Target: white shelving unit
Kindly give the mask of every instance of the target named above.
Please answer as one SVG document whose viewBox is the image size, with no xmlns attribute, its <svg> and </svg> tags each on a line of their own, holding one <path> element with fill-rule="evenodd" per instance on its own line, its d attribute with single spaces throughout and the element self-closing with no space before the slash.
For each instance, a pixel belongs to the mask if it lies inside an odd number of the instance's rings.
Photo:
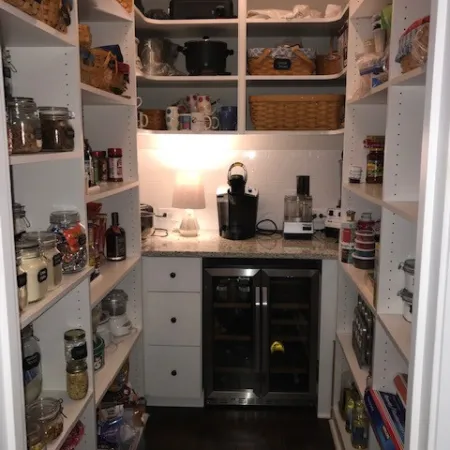
<svg viewBox="0 0 450 450">
<path fill-rule="evenodd" d="M 139 214 L 139 186 L 137 162 L 135 47 L 134 14 L 130 14 L 115 0 L 75 0 L 68 34 L 61 33 L 4 2 L 0 2 L 0 39 L 9 52 L 16 70 L 13 75 L 13 95 L 33 97 L 38 106 L 65 106 L 74 112 L 75 151 L 64 153 L 43 152 L 31 155 L 8 155 L 4 113 L 0 125 L 0 146 L 4 169 L 1 211 L 2 228 L 1 233 L 2 244 L 11 255 L 6 259 L 2 251 L 4 273 L 11 273 L 5 280 L 9 303 L 5 311 L 8 334 L 2 335 L 2 357 L 4 341 L 17 355 L 4 360 L 12 366 L 10 388 L 15 407 L 10 410 L 9 428 L 14 425 L 14 435 L 4 441 L 3 426 L 0 440 L 2 449 L 26 450 L 25 411 L 23 394 L 20 329 L 32 323 L 42 351 L 43 395 L 63 398 L 64 430 L 60 437 L 48 446 L 49 450 L 59 450 L 78 420 L 82 420 L 87 430 L 78 450 L 91 450 L 96 447 L 96 416 L 95 409 L 127 358 L 131 359 L 130 380 L 139 393 L 143 384 L 142 310 L 140 221 Z M 16 299 L 12 217 L 12 193 L 15 200 L 25 206 L 32 230 L 48 229 L 50 212 L 55 209 L 74 208 L 79 211 L 83 225 L 87 228 L 86 203 L 101 202 L 109 220 L 112 212 L 117 212 L 127 237 L 127 260 L 120 262 L 103 264 L 100 276 L 90 283 L 92 268 L 87 267 L 79 273 L 64 276 L 60 287 L 46 295 L 43 300 L 31 304 L 20 315 Z M 78 23 L 88 23 L 92 29 L 93 47 L 116 43 L 120 45 L 125 61 L 131 65 L 130 85 L 123 97 L 80 83 L 78 32 Z M 107 349 L 104 368 L 94 374 L 92 345 L 91 308 L 115 287 L 124 289 L 129 295 L 127 313 L 135 328 L 134 332 L 118 342 L 116 352 Z M 87 337 L 90 386 L 89 394 L 81 401 L 70 400 L 66 393 L 65 359 L 63 345 L 63 332 L 74 327 L 84 328 Z M 110 183 L 85 193 L 83 138 L 87 138 L 96 151 L 118 146 L 123 149 L 123 183 Z M 3 87 L 0 82 L 0 111 L 5 111 Z"/>
</svg>

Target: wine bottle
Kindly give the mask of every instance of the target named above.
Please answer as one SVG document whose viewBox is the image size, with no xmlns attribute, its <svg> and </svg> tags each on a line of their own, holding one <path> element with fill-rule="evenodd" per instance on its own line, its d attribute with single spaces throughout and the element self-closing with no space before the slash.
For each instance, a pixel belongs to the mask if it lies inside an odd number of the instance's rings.
<svg viewBox="0 0 450 450">
<path fill-rule="evenodd" d="M 119 226 L 119 217 L 117 212 L 113 212 L 111 216 L 112 218 L 112 224 L 107 230 L 105 234 L 106 248 L 106 259 L 112 261 L 120 261 L 126 259 L 126 237 L 124 229 Z"/>
</svg>

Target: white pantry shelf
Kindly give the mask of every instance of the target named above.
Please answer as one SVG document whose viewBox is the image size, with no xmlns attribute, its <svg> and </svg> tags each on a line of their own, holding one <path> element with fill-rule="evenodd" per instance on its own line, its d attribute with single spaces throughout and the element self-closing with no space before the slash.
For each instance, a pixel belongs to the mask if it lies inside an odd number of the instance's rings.
<svg viewBox="0 0 450 450">
<path fill-rule="evenodd" d="M 81 83 L 82 97 L 82 101 L 84 106 L 91 106 L 114 105 L 118 105 L 131 106 L 134 104 L 134 100 L 130 98 L 125 97 L 108 92 L 102 90 L 86 84 Z"/>
<path fill-rule="evenodd" d="M 344 135 L 344 129 L 337 129 L 335 130 L 246 130 L 244 134 L 247 135 L 261 135 L 265 134 L 270 135 L 276 134 L 306 136 L 325 136 Z"/>
<path fill-rule="evenodd" d="M 219 85 L 219 86 L 238 83 L 238 75 L 227 75 L 205 76 L 153 76 L 139 75 L 137 78 L 137 83 L 138 87 L 143 87 L 154 86 L 158 84 L 167 84 L 169 88 L 174 86 L 178 87 L 195 84 L 204 84 Z"/>
<path fill-rule="evenodd" d="M 356 386 L 361 397 L 364 397 L 364 392 L 366 388 L 367 383 L 368 369 L 361 369 L 358 362 L 352 346 L 352 335 L 349 333 L 337 333 L 337 339 L 341 347 L 349 367 Z"/>
<path fill-rule="evenodd" d="M 78 159 L 81 157 L 81 153 L 77 151 L 70 152 L 42 152 L 31 154 L 16 154 L 10 155 L 9 161 L 10 165 L 29 164 L 41 163 L 48 162 Z"/>
<path fill-rule="evenodd" d="M 64 275 L 62 279 L 62 284 L 56 289 L 47 293 L 47 294 L 41 301 L 30 303 L 25 310 L 20 316 L 20 320 L 21 328 L 23 328 L 35 320 L 60 300 L 77 286 L 92 273 L 93 269 L 92 267 L 87 267 L 80 272 L 69 275 Z"/>
<path fill-rule="evenodd" d="M 76 401 L 69 398 L 66 392 L 62 391 L 43 391 L 40 397 L 49 397 L 57 399 L 62 399 L 63 401 L 64 425 L 63 431 L 59 437 L 54 441 L 47 445 L 47 450 L 59 450 L 64 444 L 66 439 L 80 418 L 93 396 L 93 390 L 91 389 L 84 399 Z"/>
<path fill-rule="evenodd" d="M 385 82 L 379 86 L 372 88 L 368 93 L 361 97 L 357 98 L 351 98 L 346 102 L 353 105 L 358 104 L 370 105 L 371 104 L 386 104 L 387 100 L 387 90 L 389 86 L 389 82 Z"/>
<path fill-rule="evenodd" d="M 356 268 L 351 264 L 340 262 L 340 264 L 347 276 L 352 280 L 361 296 L 367 305 L 374 314 L 376 314 L 376 310 L 374 306 L 374 294 L 372 285 L 368 277 L 368 271 Z"/>
<path fill-rule="evenodd" d="M 238 135 L 238 131 L 229 131 L 213 130 L 209 130 L 202 132 L 193 132 L 189 130 L 153 130 L 139 129 L 137 133 L 143 136 L 148 135 L 207 135 L 211 136 L 218 135 Z"/>
<path fill-rule="evenodd" d="M 110 291 L 116 287 L 139 262 L 141 259 L 141 255 L 129 257 L 123 261 L 117 262 L 107 262 L 100 266 L 100 275 L 90 283 L 90 292 L 91 308 L 95 307 Z"/>
<path fill-rule="evenodd" d="M 424 86 L 426 81 L 426 67 L 420 67 L 408 72 L 400 75 L 394 78 L 389 81 L 390 86 Z"/>
<path fill-rule="evenodd" d="M 104 367 L 95 373 L 95 403 L 97 407 L 108 389 L 114 380 L 120 369 L 127 358 L 140 335 L 142 330 L 138 328 L 131 332 L 131 334 L 123 338 L 117 339 L 117 348 L 115 349 L 111 346 L 105 350 L 105 363 Z"/>
<path fill-rule="evenodd" d="M 90 192 L 85 196 L 86 203 L 91 202 L 97 201 L 111 196 L 117 194 L 121 193 L 139 186 L 139 181 L 127 181 L 119 183 L 109 182 L 93 188 L 90 188 Z"/>
<path fill-rule="evenodd" d="M 340 72 L 335 74 L 329 75 L 246 75 L 246 82 L 253 83 L 264 82 L 264 84 L 269 83 L 269 82 L 275 84 L 279 82 L 291 81 L 292 82 L 299 82 L 303 81 L 318 82 L 337 80 L 345 81 L 346 75 L 346 69 L 344 69 Z"/>
<path fill-rule="evenodd" d="M 131 22 L 133 19 L 133 15 L 129 13 L 121 6 L 117 0 L 80 0 L 78 4 L 79 22 L 116 22 L 120 21 Z"/>
<path fill-rule="evenodd" d="M 0 27 L 2 35 L 2 43 L 7 47 L 76 47 L 79 33 L 76 33 L 76 40 L 72 33 L 65 34 L 36 19 L 4 1 L 0 1 Z"/>
<path fill-rule="evenodd" d="M 406 363 L 409 363 L 411 342 L 411 323 L 407 322 L 401 314 L 379 314 L 378 317 L 381 324 Z"/>
</svg>

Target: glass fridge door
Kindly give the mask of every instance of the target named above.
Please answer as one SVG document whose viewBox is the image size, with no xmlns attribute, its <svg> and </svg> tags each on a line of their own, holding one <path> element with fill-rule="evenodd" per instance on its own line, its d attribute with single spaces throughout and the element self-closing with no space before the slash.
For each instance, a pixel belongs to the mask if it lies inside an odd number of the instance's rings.
<svg viewBox="0 0 450 450">
<path fill-rule="evenodd" d="M 262 329 L 263 393 L 282 403 L 313 400 L 316 396 L 318 347 L 318 313 L 320 272 L 316 270 L 304 269 L 268 269 L 263 272 L 262 301 Z"/>
<path fill-rule="evenodd" d="M 260 337 L 261 311 L 260 302 L 261 292 L 257 275 L 258 269 L 218 269 L 205 269 L 206 279 L 204 297 L 204 366 L 207 403 L 225 403 L 242 404 L 246 402 L 251 403 L 251 397 L 260 395 Z"/>
</svg>

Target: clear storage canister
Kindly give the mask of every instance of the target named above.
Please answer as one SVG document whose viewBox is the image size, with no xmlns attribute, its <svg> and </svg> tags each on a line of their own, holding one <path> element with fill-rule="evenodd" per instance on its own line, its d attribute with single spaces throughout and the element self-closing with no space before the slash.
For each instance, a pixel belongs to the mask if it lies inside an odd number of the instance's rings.
<svg viewBox="0 0 450 450">
<path fill-rule="evenodd" d="M 84 227 L 80 221 L 80 216 L 77 211 L 69 210 L 51 212 L 50 218 L 50 226 L 48 230 L 54 233 L 57 237 L 57 247 L 62 256 L 62 270 L 64 274 L 79 272 L 87 265 L 87 259 L 86 232 Z"/>
<path fill-rule="evenodd" d="M 17 239 L 30 227 L 30 223 L 26 217 L 25 206 L 18 203 L 14 203 L 13 206 L 14 228 L 15 239 Z"/>
<path fill-rule="evenodd" d="M 51 398 L 41 398 L 36 401 L 27 407 L 26 412 L 27 416 L 33 421 L 38 421 L 44 428 L 46 444 L 48 444 L 56 440 L 62 433 L 64 426 L 64 418 L 62 410 L 62 400 Z"/>
<path fill-rule="evenodd" d="M 38 422 L 27 422 L 26 426 L 27 430 L 27 450 L 45 450 L 47 449 L 45 437 L 45 432 L 43 426 Z"/>
<path fill-rule="evenodd" d="M 74 151 L 74 139 L 75 135 L 74 130 L 70 122 L 74 117 L 73 113 L 69 111 L 67 107 L 39 107 L 39 111 L 42 133 L 42 145 L 44 151 Z"/>
<path fill-rule="evenodd" d="M 27 273 L 23 269 L 21 265 L 22 263 L 22 258 L 21 253 L 16 251 L 16 268 L 17 280 L 18 300 L 20 313 L 24 311 L 28 304 L 27 293 Z"/>
<path fill-rule="evenodd" d="M 58 287 L 62 281 L 62 257 L 60 252 L 57 247 L 57 239 L 54 233 L 44 231 L 32 232 L 25 234 L 25 239 L 39 242 L 41 249 L 43 255 L 47 261 L 48 279 L 48 290 L 51 291 Z"/>
<path fill-rule="evenodd" d="M 12 144 L 12 153 L 36 153 L 42 151 L 42 139 L 41 126 L 38 111 L 36 104 L 32 98 L 22 97 L 14 97 L 8 102 L 9 120 L 11 130 Z"/>
<path fill-rule="evenodd" d="M 42 389 L 41 351 L 37 339 L 34 335 L 32 325 L 29 325 L 21 331 L 23 367 L 23 374 L 25 397 L 26 404 L 29 404 L 33 402 L 40 396 Z"/>
<path fill-rule="evenodd" d="M 24 239 L 16 243 L 16 250 L 21 250 L 22 260 L 21 267 L 27 274 L 27 297 L 28 303 L 35 302 L 44 298 L 48 290 L 48 277 L 47 262 L 41 253 L 40 247 L 38 241 L 33 241 Z"/>
<path fill-rule="evenodd" d="M 84 359 L 82 360 L 72 361 L 67 363 L 66 370 L 66 384 L 68 396 L 73 400 L 81 400 L 87 395 L 89 382 L 88 376 L 87 365 L 86 361 Z"/>
<path fill-rule="evenodd" d="M 68 363 L 74 360 L 81 360 L 87 358 L 86 334 L 83 329 L 72 329 L 65 332 L 64 335 L 65 352 L 66 362 Z"/>
</svg>

